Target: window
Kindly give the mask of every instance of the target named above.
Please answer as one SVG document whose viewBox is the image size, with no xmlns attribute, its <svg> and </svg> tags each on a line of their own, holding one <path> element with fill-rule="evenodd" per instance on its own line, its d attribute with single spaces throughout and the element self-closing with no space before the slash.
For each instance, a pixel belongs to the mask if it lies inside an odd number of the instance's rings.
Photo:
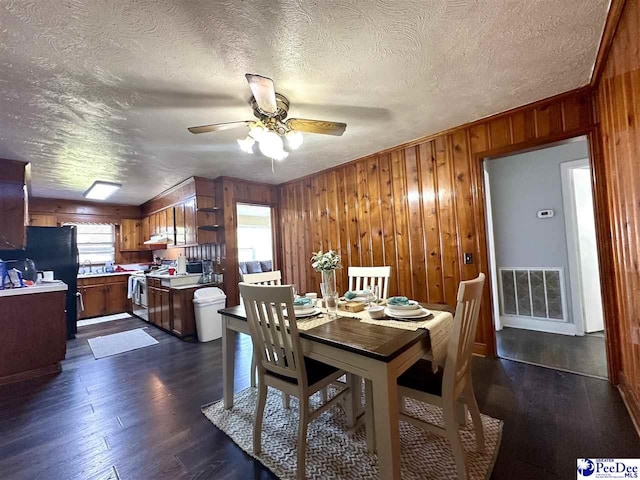
<svg viewBox="0 0 640 480">
<path fill-rule="evenodd" d="M 79 262 L 81 265 L 87 260 L 94 264 L 103 264 L 107 261 L 115 259 L 115 229 L 113 225 L 105 224 L 74 224 L 77 229 L 77 243 L 79 254 Z"/>
<path fill-rule="evenodd" d="M 271 207 L 267 206 L 242 204 L 238 203 L 237 206 L 237 224 L 238 222 L 237 235 L 238 259 L 240 262 L 251 261 L 273 261 L 273 237 L 271 221 Z"/>
</svg>

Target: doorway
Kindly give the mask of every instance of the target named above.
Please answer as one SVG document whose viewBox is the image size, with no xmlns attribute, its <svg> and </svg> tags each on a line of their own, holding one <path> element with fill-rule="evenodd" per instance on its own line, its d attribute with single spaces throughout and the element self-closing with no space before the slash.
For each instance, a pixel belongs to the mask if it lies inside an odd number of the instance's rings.
<svg viewBox="0 0 640 480">
<path fill-rule="evenodd" d="M 237 233 L 237 244 L 238 260 L 241 274 L 269 271 L 274 270 L 274 249 L 273 210 L 270 205 L 266 205 L 242 203 L 236 203 Z"/>
<path fill-rule="evenodd" d="M 603 311 L 600 285 L 588 145 L 586 137 L 580 137 L 559 144 L 521 153 L 487 159 L 483 162 L 487 213 L 487 234 L 492 284 L 497 350 L 499 357 L 601 378 L 607 378 L 607 367 Z"/>
</svg>

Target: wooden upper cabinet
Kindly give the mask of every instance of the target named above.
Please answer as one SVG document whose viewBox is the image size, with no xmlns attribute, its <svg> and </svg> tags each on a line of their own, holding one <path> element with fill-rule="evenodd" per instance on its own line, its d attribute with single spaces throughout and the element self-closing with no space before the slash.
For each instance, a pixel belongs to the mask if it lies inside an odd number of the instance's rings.
<svg viewBox="0 0 640 480">
<path fill-rule="evenodd" d="M 196 198 L 192 198 L 184 203 L 184 215 L 185 237 L 185 245 L 195 245 L 198 243 L 197 234 L 196 206 Z"/>
<path fill-rule="evenodd" d="M 156 213 L 157 230 L 157 234 L 159 235 L 163 235 L 167 233 L 167 219 L 166 210 L 162 210 L 162 211 Z"/>
<path fill-rule="evenodd" d="M 167 242 L 168 246 L 174 246 L 176 242 L 175 237 L 175 218 L 174 207 L 170 207 L 165 210 L 166 220 L 166 234 L 168 238 Z"/>
<path fill-rule="evenodd" d="M 174 207 L 175 231 L 175 246 L 182 246 L 186 245 L 186 238 L 185 231 L 186 233 L 185 222 L 185 204 L 180 204 Z"/>
<path fill-rule="evenodd" d="M 120 251 L 138 251 L 144 248 L 143 242 L 142 221 L 138 219 L 123 219 L 120 226 Z"/>
<path fill-rule="evenodd" d="M 27 211 L 27 196 L 25 188 L 25 183 L 28 173 L 28 164 L 16 161 L 0 159 L 0 250 L 8 250 L 21 249 L 26 246 L 26 225 L 28 220 Z"/>
<path fill-rule="evenodd" d="M 57 224 L 57 219 L 56 215 L 38 214 L 29 214 L 29 226 L 37 226 L 56 227 L 58 223 Z"/>
<path fill-rule="evenodd" d="M 144 242 L 150 239 L 151 235 L 150 228 L 150 217 L 146 217 L 141 220 L 141 240 L 142 246 L 141 244 L 142 249 L 146 250 L 149 249 L 149 245 L 145 245 Z"/>
</svg>

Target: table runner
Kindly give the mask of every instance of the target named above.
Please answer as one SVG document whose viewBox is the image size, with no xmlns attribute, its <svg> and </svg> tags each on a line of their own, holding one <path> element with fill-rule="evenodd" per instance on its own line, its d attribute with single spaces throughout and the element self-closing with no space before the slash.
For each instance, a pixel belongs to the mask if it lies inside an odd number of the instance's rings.
<svg viewBox="0 0 640 480">
<path fill-rule="evenodd" d="M 364 323 L 396 328 L 413 331 L 423 328 L 429 330 L 434 367 L 437 365 L 443 366 L 446 356 L 448 341 L 453 322 L 453 316 L 448 312 L 435 310 L 431 310 L 433 316 L 427 319 L 418 321 L 384 320 L 379 320 L 371 319 L 367 311 L 355 312 L 350 312 L 339 310 L 338 316 L 357 319 Z M 305 331 L 332 321 L 324 311 L 321 315 L 306 319 L 302 318 L 297 319 L 298 330 Z"/>
<path fill-rule="evenodd" d="M 430 310 L 434 316 L 427 319 L 418 321 L 409 320 L 405 321 L 399 320 L 379 320 L 371 319 L 368 313 L 365 311 L 355 313 L 349 312 L 341 312 L 342 316 L 357 318 L 364 323 L 390 327 L 413 331 L 420 329 L 426 329 L 429 331 L 434 367 L 437 365 L 443 366 L 445 361 L 448 342 L 450 333 L 453 323 L 453 317 L 451 313 L 443 311 Z"/>
</svg>

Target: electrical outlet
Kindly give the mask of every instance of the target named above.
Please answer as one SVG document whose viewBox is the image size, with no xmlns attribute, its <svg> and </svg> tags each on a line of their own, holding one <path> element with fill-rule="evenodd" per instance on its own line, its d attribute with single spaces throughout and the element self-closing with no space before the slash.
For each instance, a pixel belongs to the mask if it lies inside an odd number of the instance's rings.
<svg viewBox="0 0 640 480">
<path fill-rule="evenodd" d="M 473 254 L 468 252 L 464 254 L 464 264 L 472 264 L 473 262 Z"/>
</svg>

